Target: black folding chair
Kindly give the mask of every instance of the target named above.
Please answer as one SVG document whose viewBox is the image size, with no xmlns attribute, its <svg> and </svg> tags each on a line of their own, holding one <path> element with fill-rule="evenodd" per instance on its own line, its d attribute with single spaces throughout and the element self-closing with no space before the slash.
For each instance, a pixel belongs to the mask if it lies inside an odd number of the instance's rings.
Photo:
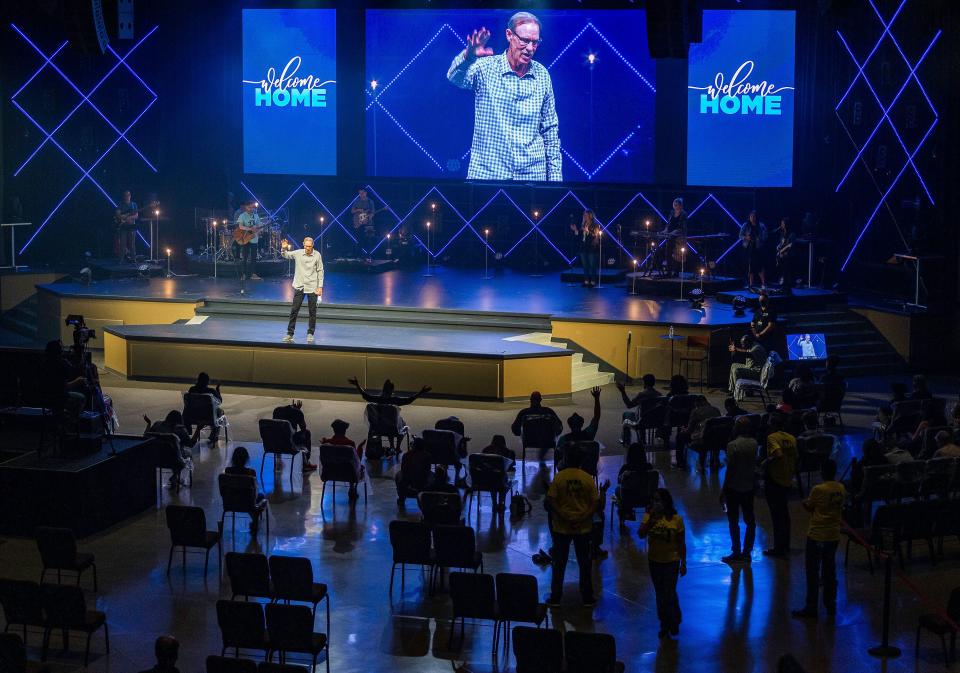
<svg viewBox="0 0 960 673">
<path fill-rule="evenodd" d="M 563 637 L 560 631 L 549 628 L 543 629 L 524 626 L 515 626 L 512 631 L 513 649 L 516 662 L 516 673 L 557 673 L 562 670 L 563 650 Z"/>
<path fill-rule="evenodd" d="M 97 572 L 94 554 L 78 552 L 76 541 L 73 531 L 67 528 L 62 528 L 41 526 L 37 528 L 35 535 L 41 558 L 42 568 L 40 579 L 41 584 L 48 570 L 57 570 L 57 583 L 61 581 L 62 571 L 77 573 L 76 581 L 78 586 L 83 572 L 89 568 L 93 570 L 93 588 L 97 592 Z"/>
<path fill-rule="evenodd" d="M 217 622 L 221 633 L 222 641 L 221 657 L 225 655 L 228 648 L 234 648 L 236 657 L 239 657 L 241 649 L 262 651 L 266 659 L 271 647 L 266 628 L 263 604 L 255 602 L 242 602 L 223 600 L 218 600 L 216 604 Z"/>
<path fill-rule="evenodd" d="M 498 649 L 500 621 L 497 608 L 494 577 L 490 574 L 453 572 L 450 575 L 450 593 L 452 601 L 452 613 L 447 648 L 452 646 L 454 629 L 457 619 L 460 620 L 460 645 L 462 648 L 466 618 L 489 620 L 494 622 L 493 653 Z"/>
<path fill-rule="evenodd" d="M 293 429 L 288 420 L 278 419 L 261 419 L 258 421 L 260 434 L 263 445 L 263 454 L 260 471 L 261 480 L 267 454 L 272 454 L 275 461 L 280 461 L 282 456 L 287 455 L 291 456 L 290 475 L 290 483 L 292 489 L 295 457 L 300 454 L 302 462 L 306 460 L 304 453 L 295 445 Z"/>
<path fill-rule="evenodd" d="M 228 552 L 225 556 L 226 568 L 231 587 L 231 600 L 235 600 L 237 596 L 243 596 L 246 601 L 251 597 L 264 598 L 272 601 L 274 597 L 267 557 L 263 554 L 251 553 Z"/>
<path fill-rule="evenodd" d="M 204 509 L 197 507 L 174 505 L 169 505 L 166 509 L 166 519 L 171 538 L 171 546 L 168 561 L 167 572 L 169 576 L 174 550 L 178 547 L 182 548 L 183 565 L 186 569 L 186 555 L 189 548 L 198 548 L 203 550 L 205 555 L 204 576 L 207 572 L 209 563 L 209 552 L 213 547 L 218 546 L 218 564 L 220 560 L 220 551 L 222 532 L 222 522 L 218 531 L 207 531 Z"/>
<path fill-rule="evenodd" d="M 43 584 L 41 588 L 41 602 L 46 623 L 41 660 L 46 661 L 50 637 L 53 630 L 60 630 L 63 634 L 63 645 L 66 650 L 69 644 L 68 639 L 70 631 L 82 631 L 86 636 L 84 667 L 89 664 L 90 641 L 93 634 L 102 627 L 104 631 L 106 654 L 110 652 L 108 627 L 105 613 L 94 610 L 87 610 L 83 590 L 78 586 Z"/>
<path fill-rule="evenodd" d="M 326 633 L 330 634 L 330 598 L 327 584 L 314 582 L 312 563 L 309 558 L 272 555 L 269 560 L 270 573 L 273 584 L 274 597 L 276 601 L 310 603 L 314 614 L 320 601 L 326 600 Z"/>
<path fill-rule="evenodd" d="M 405 565 L 418 565 L 429 571 L 431 586 L 435 559 L 431 542 L 432 538 L 430 525 L 426 523 L 395 520 L 389 523 L 389 534 L 393 555 L 389 589 L 391 597 L 396 568 L 399 564 L 401 571 L 401 596 L 403 592 L 405 581 Z"/>
<path fill-rule="evenodd" d="M 313 631 L 314 615 L 307 606 L 297 605 L 269 604 L 266 608 L 266 623 L 271 651 L 279 654 L 281 664 L 285 664 L 287 653 L 303 653 L 311 656 L 311 672 L 315 667 L 320 653 L 326 653 L 325 659 L 326 669 L 329 673 L 329 658 L 328 639 L 326 634 Z"/>
</svg>

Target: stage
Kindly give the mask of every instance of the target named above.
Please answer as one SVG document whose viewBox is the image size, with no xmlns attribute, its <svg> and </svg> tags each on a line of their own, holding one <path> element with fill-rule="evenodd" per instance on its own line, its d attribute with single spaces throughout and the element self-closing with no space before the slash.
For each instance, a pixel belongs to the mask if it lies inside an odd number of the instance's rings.
<svg viewBox="0 0 960 673">
<path fill-rule="evenodd" d="M 669 298 L 661 287 L 657 296 L 632 295 L 632 280 L 595 289 L 563 281 L 561 271 L 535 276 L 503 269 L 484 280 L 481 270 L 431 266 L 431 271 L 398 269 L 372 274 L 328 270 L 314 344 L 305 343 L 308 307 L 301 308 L 295 343 L 282 344 L 293 292 L 289 279 L 273 278 L 249 282 L 243 295 L 236 279 L 189 277 L 105 280 L 85 285 L 66 281 L 38 284 L 38 337 L 71 340 L 71 329 L 63 325 L 66 314 L 82 314 L 99 335 L 90 347 L 103 348 L 106 366 L 130 379 L 190 381 L 203 369 L 216 379 L 242 385 L 348 390 L 346 380 L 356 375 L 364 386 L 377 386 L 388 376 L 408 392 L 430 384 L 438 397 L 500 401 L 522 399 L 534 388 L 555 398 L 620 377 L 635 378 L 648 371 L 663 380 L 678 372 L 709 385 L 724 385 L 729 359 L 726 349 L 729 340 L 746 332 L 752 315 L 710 296 L 702 308 L 695 308 L 689 301 Z M 846 313 L 845 296 L 813 288 L 796 292 L 806 310 L 816 305 Z M 679 295 L 679 279 L 661 279 L 660 284 Z M 729 278 L 703 286 L 710 292 L 733 283 Z M 672 326 L 677 340 L 665 339 Z"/>
</svg>

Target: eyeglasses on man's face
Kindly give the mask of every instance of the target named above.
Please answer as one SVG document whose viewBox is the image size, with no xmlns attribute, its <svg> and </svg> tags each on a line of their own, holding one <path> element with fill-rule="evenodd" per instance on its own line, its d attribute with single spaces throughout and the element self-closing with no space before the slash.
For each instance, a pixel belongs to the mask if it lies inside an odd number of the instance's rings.
<svg viewBox="0 0 960 673">
<path fill-rule="evenodd" d="M 530 46 L 534 48 L 538 47 L 542 44 L 543 40 L 541 39 L 537 39 L 525 38 L 519 35 L 515 32 L 511 30 L 511 34 L 524 46 Z"/>
</svg>

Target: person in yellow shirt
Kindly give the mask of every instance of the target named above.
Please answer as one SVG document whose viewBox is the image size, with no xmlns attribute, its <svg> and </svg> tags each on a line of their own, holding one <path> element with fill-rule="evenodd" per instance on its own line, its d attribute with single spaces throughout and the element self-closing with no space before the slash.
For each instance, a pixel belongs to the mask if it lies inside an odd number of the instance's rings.
<svg viewBox="0 0 960 673">
<path fill-rule="evenodd" d="M 781 412 L 773 412 L 769 420 L 769 433 L 766 440 L 766 449 L 767 457 L 763 463 L 765 472 L 764 489 L 773 527 L 773 547 L 765 550 L 763 555 L 777 557 L 787 557 L 790 548 L 791 526 L 788 499 L 795 475 L 798 456 L 796 439 L 790 434 L 784 431 L 784 418 Z"/>
<path fill-rule="evenodd" d="M 579 570 L 579 587 L 584 607 L 592 607 L 596 604 L 592 584 L 591 534 L 594 516 L 599 504 L 599 493 L 593 477 L 581 469 L 582 453 L 579 444 L 569 444 L 564 454 L 564 469 L 560 470 L 547 491 L 546 500 L 553 542 L 551 592 L 545 603 L 550 606 L 559 606 L 562 596 L 564 576 L 572 542 Z"/>
<path fill-rule="evenodd" d="M 823 586 L 823 603 L 828 615 L 833 616 L 836 611 L 837 586 L 835 558 L 840 538 L 843 506 L 847 495 L 843 485 L 835 480 L 837 467 L 835 461 L 828 459 L 823 462 L 821 470 L 823 482 L 812 489 L 803 505 L 811 514 L 807 535 L 805 555 L 806 601 L 804 608 L 791 611 L 794 617 L 817 619 L 818 614 L 818 594 L 821 581 Z"/>
<path fill-rule="evenodd" d="M 670 492 L 666 489 L 661 488 L 656 490 L 651 499 L 651 503 L 641 523 L 639 530 L 640 537 L 647 539 L 648 562 L 651 579 L 655 590 L 657 612 L 661 627 L 658 635 L 661 639 L 678 635 L 682 617 L 677 590 L 678 578 L 686 574 L 686 553 L 684 519 L 678 515 Z"/>
</svg>

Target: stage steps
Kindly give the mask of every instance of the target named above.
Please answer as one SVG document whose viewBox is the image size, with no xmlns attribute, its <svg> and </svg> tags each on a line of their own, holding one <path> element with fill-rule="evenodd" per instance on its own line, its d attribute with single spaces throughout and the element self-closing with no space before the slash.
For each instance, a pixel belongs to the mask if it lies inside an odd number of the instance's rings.
<svg viewBox="0 0 960 673">
<path fill-rule="evenodd" d="M 11 331 L 33 339 L 37 339 L 38 307 L 38 296 L 34 294 L 13 308 L 3 313 L 0 323 L 3 327 Z"/>
<path fill-rule="evenodd" d="M 317 308 L 317 320 L 321 322 L 357 322 L 375 325 L 387 323 L 407 324 L 416 326 L 433 325 L 439 327 L 461 329 L 473 329 L 477 328 L 528 332 L 550 330 L 550 315 L 447 310 L 400 307 L 327 304 L 320 303 Z M 290 309 L 289 303 L 242 300 L 218 299 L 208 300 L 195 311 L 199 315 L 238 319 L 266 319 L 287 321 Z M 298 316 L 301 321 L 307 320 L 308 308 L 305 303 Z"/>
<path fill-rule="evenodd" d="M 595 386 L 603 386 L 613 382 L 615 374 L 607 372 L 600 371 L 598 362 L 584 362 L 584 353 L 575 348 L 571 348 L 567 342 L 553 339 L 551 332 L 533 332 L 528 334 L 512 337 L 511 340 L 520 341 L 574 351 L 571 369 L 571 391 L 575 392 L 589 389 Z"/>
<path fill-rule="evenodd" d="M 810 332 L 826 334 L 829 353 L 838 355 L 841 359 L 840 370 L 846 377 L 894 374 L 906 372 L 906 364 L 902 357 L 868 319 L 845 307 L 837 307 L 811 311 L 799 311 L 780 314 L 785 323 L 784 328 L 786 334 Z"/>
</svg>

